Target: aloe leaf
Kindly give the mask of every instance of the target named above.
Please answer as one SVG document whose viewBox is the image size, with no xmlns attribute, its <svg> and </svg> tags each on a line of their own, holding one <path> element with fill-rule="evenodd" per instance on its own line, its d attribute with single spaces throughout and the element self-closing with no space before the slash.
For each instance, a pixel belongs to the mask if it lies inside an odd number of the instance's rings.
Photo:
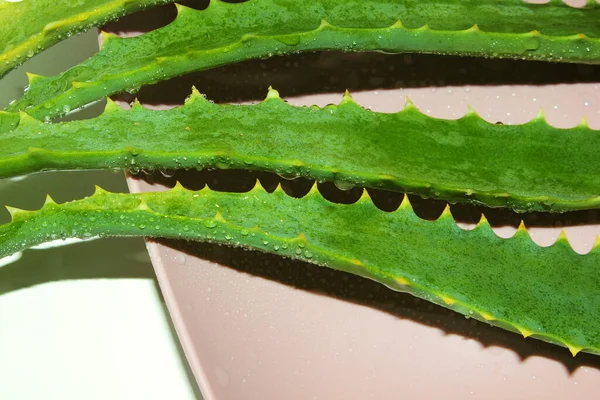
<svg viewBox="0 0 600 400">
<path fill-rule="evenodd" d="M 568 347 L 574 355 L 580 351 L 598 353 L 600 349 L 600 253 L 597 246 L 585 256 L 574 253 L 564 235 L 551 247 L 541 248 L 532 241 L 523 225 L 511 239 L 502 239 L 495 235 L 484 217 L 471 232 L 456 226 L 448 207 L 436 221 L 422 220 L 415 215 L 406 197 L 397 211 L 388 214 L 376 208 L 366 193 L 353 205 L 334 204 L 322 199 L 315 186 L 302 200 L 287 196 L 279 186 L 271 195 L 258 185 L 248 193 L 213 192 L 208 189 L 189 191 L 179 185 L 170 191 L 139 194 L 112 194 L 99 189 L 90 198 L 56 205 L 49 197 L 40 211 L 26 211 L 9 208 L 13 221 L 0 227 L 0 258 L 50 240 L 99 236 L 145 236 L 199 240 L 244 247 L 300 259 L 373 279 L 393 289 L 408 292 L 466 315 L 511 330 Z"/>
<path fill-rule="evenodd" d="M 94 119 L 51 124 L 43 123 L 24 114 L 18 128 L 0 137 L 0 178 L 54 169 L 79 169 L 124 168 L 137 173 L 141 170 L 196 168 L 246 169 L 272 171 L 289 178 L 301 176 L 324 181 L 332 181 L 342 188 L 362 186 L 415 193 L 421 196 L 511 208 L 521 211 L 562 211 L 600 207 L 600 133 L 582 125 L 568 130 L 551 127 L 541 116 L 524 125 L 497 125 L 484 121 L 472 111 L 459 120 L 442 120 L 424 115 L 409 102 L 403 111 L 393 114 L 376 113 L 358 106 L 347 93 L 340 104 L 324 107 L 296 107 L 285 103 L 272 88 L 264 102 L 254 105 L 218 105 L 208 101 L 195 90 L 183 106 L 161 111 L 149 110 L 136 103 L 131 111 L 126 111 L 110 101 L 104 114 Z"/>
<path fill-rule="evenodd" d="M 178 5 L 178 15 L 174 22 L 162 28 L 134 38 L 122 38 L 104 34 L 104 46 L 98 54 L 77 66 L 59 75 L 51 77 L 33 76 L 24 96 L 7 107 L 7 111 L 25 110 L 37 119 L 51 119 L 102 97 L 126 90 L 133 92 L 141 86 L 194 71 L 203 70 L 248 59 L 315 50 L 378 51 L 394 53 L 409 52 L 468 55 L 554 61 L 599 63 L 600 56 L 600 5 L 591 2 L 583 9 L 573 8 L 555 0 L 543 5 L 532 5 L 519 0 L 430 0 L 408 1 L 378 0 L 307 0 L 303 1 L 279 0 L 251 0 L 245 3 L 233 4 L 213 0 L 207 9 L 200 11 Z M 11 124 L 5 121 L 9 128 L 18 122 L 13 115 Z"/>
<path fill-rule="evenodd" d="M 174 0 L 88 0 L 84 1 L 62 0 L 24 0 L 18 1 L 0 0 L 0 77 L 18 65 L 45 49 L 74 34 L 80 33 L 95 26 L 101 25 L 122 16 L 150 6 L 172 2 Z"/>
</svg>

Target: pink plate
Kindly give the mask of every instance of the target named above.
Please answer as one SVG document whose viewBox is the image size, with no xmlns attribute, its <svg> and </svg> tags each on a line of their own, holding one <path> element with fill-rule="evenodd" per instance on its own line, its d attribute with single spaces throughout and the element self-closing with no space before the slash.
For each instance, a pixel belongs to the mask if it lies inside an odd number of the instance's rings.
<svg viewBox="0 0 600 400">
<path fill-rule="evenodd" d="M 172 241 L 148 242 L 148 247 L 165 299 L 193 371 L 206 399 L 377 399 L 418 398 L 533 399 L 596 398 L 600 392 L 600 357 L 582 353 L 573 359 L 568 350 L 483 324 L 365 279 L 295 261 L 283 260 L 274 256 L 213 245 Z M 435 117 L 458 118 L 471 106 L 488 121 L 517 124 L 530 120 L 543 108 L 550 123 L 560 127 L 575 127 L 585 115 L 591 127 L 600 130 L 600 85 L 592 79 L 599 67 L 412 55 L 322 53 L 254 61 L 189 76 L 140 91 L 140 101 L 150 107 L 182 103 L 193 83 L 210 99 L 221 102 L 243 102 L 259 100 L 266 95 L 266 87 L 273 84 L 290 103 L 303 105 L 337 103 L 347 87 L 359 105 L 386 112 L 399 111 L 408 95 L 421 111 Z M 577 252 L 588 252 L 600 231 L 597 212 L 593 211 L 553 216 L 525 215 L 535 241 L 546 246 L 555 240 L 563 227 Z M 131 191 L 163 190 L 179 179 L 192 186 L 206 182 L 217 186 L 230 185 L 236 173 L 187 173 L 168 179 L 157 175 L 128 177 Z M 485 211 L 500 236 L 511 236 L 519 222 L 519 215 L 506 211 Z M 483 208 L 456 206 L 451 209 L 465 227 L 477 220 Z M 424 215 L 434 216 L 442 210 L 438 202 L 416 200 Z M 121 30 L 134 20 L 127 18 L 112 30 Z M 162 14 L 147 14 L 147 21 Z"/>
</svg>

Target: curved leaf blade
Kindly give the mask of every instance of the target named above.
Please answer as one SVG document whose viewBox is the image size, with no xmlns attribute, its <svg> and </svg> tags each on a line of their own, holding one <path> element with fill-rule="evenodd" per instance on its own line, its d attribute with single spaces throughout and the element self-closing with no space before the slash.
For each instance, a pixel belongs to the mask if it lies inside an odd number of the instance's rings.
<svg viewBox="0 0 600 400">
<path fill-rule="evenodd" d="M 178 6 L 178 17 L 170 25 L 137 37 L 127 39 L 106 35 L 104 48 L 92 58 L 58 76 L 33 78 L 26 94 L 8 107 L 7 111 L 25 110 L 37 119 L 51 119 L 108 95 L 124 91 L 136 91 L 140 86 L 188 73 L 244 60 L 305 51 L 328 50 L 438 53 L 553 61 L 599 63 L 600 58 L 600 4 L 590 2 L 585 9 L 571 8 L 557 0 L 543 5 L 527 4 L 520 0 L 498 2 L 490 0 L 451 0 L 399 1 L 385 0 L 309 0 L 301 2 L 286 0 L 252 0 L 236 5 L 213 0 L 206 10 L 200 11 Z"/>
<path fill-rule="evenodd" d="M 376 113 L 360 107 L 346 94 L 339 106 L 313 107 L 296 107 L 283 102 L 275 90 L 270 91 L 265 101 L 255 105 L 218 105 L 210 102 L 194 90 L 184 106 L 162 111 L 150 111 L 137 103 L 127 112 L 110 101 L 105 112 L 95 119 L 51 124 L 43 123 L 23 114 L 19 128 L 0 137 L 0 178 L 53 169 L 97 169 L 120 168 L 138 172 L 144 170 L 195 168 L 245 169 L 271 171 L 290 178 L 301 176 L 322 181 L 333 181 L 340 187 L 362 186 L 414 193 L 427 197 L 499 207 L 508 207 L 521 211 L 548 211 L 559 212 L 600 207 L 600 131 L 593 131 L 585 125 L 566 130 L 551 127 L 541 116 L 524 125 L 499 125 L 488 123 L 472 112 L 458 120 L 444 120 L 429 117 L 421 113 L 409 102 L 403 111 L 393 114 Z"/>
<path fill-rule="evenodd" d="M 580 351 L 600 353 L 600 278 L 598 245 L 586 256 L 575 253 L 563 235 L 553 246 L 543 248 L 535 245 L 522 225 L 514 237 L 505 240 L 496 236 L 484 218 L 473 231 L 463 230 L 456 225 L 448 209 L 435 221 L 426 221 L 416 217 L 406 197 L 397 212 L 385 213 L 376 208 L 366 193 L 357 203 L 350 205 L 329 203 L 318 194 L 316 187 L 302 199 L 288 197 L 279 186 L 271 195 L 258 185 L 249 193 L 223 193 L 204 189 L 196 193 L 177 186 L 170 191 L 139 194 L 113 194 L 98 189 L 92 197 L 59 205 L 49 199 L 40 211 L 11 210 L 12 222 L 0 227 L 0 258 L 45 241 L 75 237 L 108 236 L 140 236 L 176 238 L 207 241 L 249 248 L 295 258 L 373 279 L 395 290 L 407 291 L 417 296 L 494 325 L 568 347 L 574 355 Z"/>
<path fill-rule="evenodd" d="M 0 77 L 41 51 L 74 34 L 80 33 L 93 27 L 102 25 L 121 16 L 152 6 L 169 3 L 174 0 L 88 0 L 84 1 L 62 0 L 38 0 L 12 1 L 0 0 Z"/>
</svg>

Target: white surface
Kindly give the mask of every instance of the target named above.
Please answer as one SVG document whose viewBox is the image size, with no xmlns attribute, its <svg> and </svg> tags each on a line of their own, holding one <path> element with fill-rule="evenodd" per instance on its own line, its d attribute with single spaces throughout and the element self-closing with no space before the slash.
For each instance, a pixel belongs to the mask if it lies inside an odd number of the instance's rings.
<svg viewBox="0 0 600 400">
<path fill-rule="evenodd" d="M 186 363 L 181 357 L 177 340 L 173 335 L 169 320 L 155 283 L 152 269 L 142 240 L 100 240 L 45 250 L 31 250 L 24 252 L 21 258 L 0 267 L 0 399 L 189 399 L 199 398 L 194 381 L 190 381 Z M 57 201 L 92 194 L 94 182 L 113 190 L 126 190 L 122 174 L 92 172 L 40 174 L 21 180 L 0 180 L 0 206 L 9 205 L 25 208 L 41 207 L 46 193 L 50 192 Z M 96 31 L 62 43 L 30 61 L 25 68 L 14 72 L 0 82 L 0 107 L 22 92 L 22 88 L 26 83 L 25 70 L 42 74 L 55 73 L 91 55 L 97 45 Z M 8 214 L 3 208 L 0 212 L 0 223 L 8 222 Z"/>
<path fill-rule="evenodd" d="M 111 279 L 102 280 L 60 281 L 21 290 L 0 296 L 0 313 L 2 320 L 0 327 L 0 399 L 190 399 L 194 397 L 179 357 L 154 282 L 149 279 Z"/>
</svg>

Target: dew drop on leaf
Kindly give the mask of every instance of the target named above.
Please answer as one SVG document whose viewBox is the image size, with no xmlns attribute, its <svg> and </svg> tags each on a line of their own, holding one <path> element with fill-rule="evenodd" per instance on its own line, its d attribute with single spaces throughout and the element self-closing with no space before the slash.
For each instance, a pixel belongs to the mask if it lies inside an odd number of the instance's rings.
<svg viewBox="0 0 600 400">
<path fill-rule="evenodd" d="M 171 169 L 159 169 L 160 173 L 166 178 L 170 178 L 174 176 L 175 172 L 175 170 Z"/>
<path fill-rule="evenodd" d="M 216 227 L 217 226 L 217 222 L 213 220 L 208 220 L 204 222 L 204 224 L 207 228 L 212 229 Z"/>
</svg>

